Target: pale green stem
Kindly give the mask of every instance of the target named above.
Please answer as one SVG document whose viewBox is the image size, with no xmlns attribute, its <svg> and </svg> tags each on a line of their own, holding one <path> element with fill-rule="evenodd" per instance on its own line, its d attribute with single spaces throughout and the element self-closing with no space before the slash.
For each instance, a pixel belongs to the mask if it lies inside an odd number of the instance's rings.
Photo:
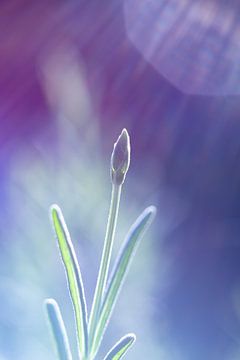
<svg viewBox="0 0 240 360">
<path fill-rule="evenodd" d="M 91 344 L 93 340 L 99 314 L 102 303 L 104 290 L 105 291 L 108 274 L 111 256 L 113 243 L 117 221 L 120 200 L 121 192 L 121 185 L 112 184 L 111 202 L 110 206 L 107 226 L 106 233 L 100 267 L 94 297 L 93 303 L 90 316 L 89 325 L 89 349 L 91 349 Z"/>
</svg>

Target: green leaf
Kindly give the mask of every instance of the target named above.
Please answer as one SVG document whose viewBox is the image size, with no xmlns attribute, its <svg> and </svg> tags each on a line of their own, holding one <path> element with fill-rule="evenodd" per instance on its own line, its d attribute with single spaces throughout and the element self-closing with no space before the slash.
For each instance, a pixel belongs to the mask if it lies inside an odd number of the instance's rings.
<svg viewBox="0 0 240 360">
<path fill-rule="evenodd" d="M 83 285 L 79 266 L 70 236 L 61 211 L 57 205 L 53 205 L 51 208 L 51 213 L 54 227 L 57 237 L 59 248 L 66 272 L 68 283 L 70 293 L 74 309 L 77 330 L 79 350 L 81 358 L 86 358 L 88 351 L 88 343 L 87 320 L 87 314 L 85 298 Z"/>
<path fill-rule="evenodd" d="M 72 355 L 70 349 L 69 342 L 66 331 L 59 307 L 57 303 L 54 299 L 46 299 L 45 302 L 47 313 L 56 345 L 58 354 L 60 360 L 72 360 Z"/>
<path fill-rule="evenodd" d="M 136 338 L 134 334 L 129 334 L 120 339 L 120 341 L 114 345 L 114 346 L 109 352 L 104 359 L 105 360 L 117 360 L 121 359 L 128 350 L 132 345 L 135 342 Z"/>
<path fill-rule="evenodd" d="M 95 333 L 94 334 L 91 352 L 92 356 L 96 354 L 99 347 L 106 327 L 109 320 L 114 307 L 121 288 L 125 278 L 130 265 L 132 259 L 135 253 L 140 240 L 147 229 L 151 223 L 154 217 L 157 209 L 153 206 L 149 206 L 151 207 L 146 208 L 131 227 L 127 235 L 124 243 L 114 267 L 105 293 Z"/>
</svg>

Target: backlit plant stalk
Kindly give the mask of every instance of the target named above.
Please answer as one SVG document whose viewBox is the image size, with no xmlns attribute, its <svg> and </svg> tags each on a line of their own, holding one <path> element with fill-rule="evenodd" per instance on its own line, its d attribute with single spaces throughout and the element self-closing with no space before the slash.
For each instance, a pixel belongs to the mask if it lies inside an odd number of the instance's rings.
<svg viewBox="0 0 240 360">
<path fill-rule="evenodd" d="M 112 193 L 108 221 L 101 262 L 99 272 L 90 319 L 89 326 L 89 346 L 91 346 L 93 339 L 101 304 L 103 300 L 103 293 L 106 287 L 106 284 L 108 273 L 116 227 L 119 207 L 121 192 L 123 183 L 130 164 L 130 143 L 129 136 L 125 128 L 114 145 L 114 147 L 111 159 L 111 168 L 110 173 L 112 181 Z"/>
<path fill-rule="evenodd" d="M 70 295 L 73 305 L 76 325 L 79 359 L 84 360 L 91 360 L 95 359 L 107 325 L 111 316 L 114 307 L 131 262 L 141 238 L 153 219 L 156 211 L 155 207 L 151 206 L 144 210 L 132 226 L 127 235 L 114 266 L 110 276 L 109 275 L 109 268 L 116 227 L 122 187 L 130 164 L 130 143 L 129 136 L 125 128 L 114 145 L 113 152 L 111 158 L 111 166 L 112 194 L 106 232 L 101 260 L 93 302 L 89 322 L 87 315 L 87 310 L 82 279 L 80 269 L 69 233 L 60 208 L 56 205 L 51 206 L 51 216 L 61 255 L 66 273 Z M 72 360 L 70 348 L 66 331 L 59 308 L 55 300 L 49 298 L 45 303 L 58 354 L 60 360 Z M 128 334 L 119 340 L 113 347 L 103 360 L 117 360 L 123 357 L 135 340 L 135 334 Z"/>
</svg>

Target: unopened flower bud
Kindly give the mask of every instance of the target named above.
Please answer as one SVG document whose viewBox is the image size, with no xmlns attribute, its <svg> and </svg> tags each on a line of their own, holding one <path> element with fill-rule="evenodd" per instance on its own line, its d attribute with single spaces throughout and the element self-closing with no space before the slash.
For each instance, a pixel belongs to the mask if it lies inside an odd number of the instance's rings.
<svg viewBox="0 0 240 360">
<path fill-rule="evenodd" d="M 130 162 L 130 139 L 128 133 L 126 129 L 123 129 L 123 130 L 119 137 L 114 145 L 114 147 L 111 158 L 111 176 L 113 184 L 118 185 L 122 185 L 125 179 L 126 174 L 128 170 Z"/>
</svg>

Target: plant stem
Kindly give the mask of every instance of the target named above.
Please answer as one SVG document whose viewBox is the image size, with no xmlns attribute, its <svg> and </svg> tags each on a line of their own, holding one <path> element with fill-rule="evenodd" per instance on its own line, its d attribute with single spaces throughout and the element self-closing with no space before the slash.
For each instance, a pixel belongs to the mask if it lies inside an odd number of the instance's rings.
<svg viewBox="0 0 240 360">
<path fill-rule="evenodd" d="M 111 201 L 110 206 L 106 234 L 104 242 L 104 246 L 98 276 L 94 297 L 93 303 L 90 316 L 89 325 L 89 349 L 91 349 L 91 345 L 93 340 L 99 314 L 100 309 L 102 304 L 103 296 L 104 291 L 105 291 L 108 274 L 114 238 L 117 221 L 120 200 L 121 192 L 122 185 L 113 184 L 112 187 Z"/>
</svg>

